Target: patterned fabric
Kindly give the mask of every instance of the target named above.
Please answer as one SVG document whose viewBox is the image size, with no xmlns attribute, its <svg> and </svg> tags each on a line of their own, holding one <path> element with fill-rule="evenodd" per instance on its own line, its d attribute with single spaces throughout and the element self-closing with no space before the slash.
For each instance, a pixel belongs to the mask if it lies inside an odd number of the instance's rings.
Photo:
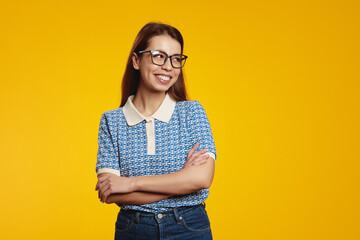
<svg viewBox="0 0 360 240">
<path fill-rule="evenodd" d="M 144 120 L 133 126 L 128 125 L 123 111 L 123 107 L 105 112 L 101 117 L 98 140 L 99 147 L 97 157 L 96 170 L 107 168 L 120 171 L 120 175 L 126 177 L 167 174 L 181 170 L 185 163 L 188 152 L 196 142 L 201 143 L 196 151 L 206 148 L 216 159 L 216 151 L 211 129 L 207 116 L 203 107 L 198 101 L 184 101 L 176 103 L 172 116 L 168 122 L 164 122 L 154 118 L 155 132 L 155 155 L 147 155 L 147 134 Z M 190 194 L 174 196 L 154 203 L 141 205 L 118 205 L 125 209 L 131 209 L 149 212 L 155 212 L 166 211 L 174 207 L 187 206 L 191 206 L 200 204 L 209 196 L 209 189 L 203 189 Z"/>
</svg>

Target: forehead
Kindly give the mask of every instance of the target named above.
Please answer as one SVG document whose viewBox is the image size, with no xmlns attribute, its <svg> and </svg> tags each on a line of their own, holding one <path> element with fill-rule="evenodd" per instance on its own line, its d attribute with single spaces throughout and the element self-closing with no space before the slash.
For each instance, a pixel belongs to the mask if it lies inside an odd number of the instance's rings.
<svg viewBox="0 0 360 240">
<path fill-rule="evenodd" d="M 181 54 L 181 47 L 180 43 L 176 40 L 167 35 L 159 35 L 161 36 L 156 36 L 149 39 L 149 44 L 147 48 L 147 50 L 160 50 L 165 52 L 170 55 L 175 54 Z"/>
</svg>

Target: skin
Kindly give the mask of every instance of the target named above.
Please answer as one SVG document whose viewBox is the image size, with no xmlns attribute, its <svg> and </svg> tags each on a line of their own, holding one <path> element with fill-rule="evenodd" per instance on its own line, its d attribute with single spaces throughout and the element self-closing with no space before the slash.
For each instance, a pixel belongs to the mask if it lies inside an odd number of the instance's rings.
<svg viewBox="0 0 360 240">
<path fill-rule="evenodd" d="M 202 155 L 206 152 L 206 148 L 195 153 L 194 152 L 199 145 L 197 142 L 188 153 L 186 162 L 183 169 L 178 172 L 164 175 L 154 176 L 128 178 L 124 177 L 120 177 L 114 174 L 106 173 L 100 175 L 95 190 L 98 190 L 98 197 L 102 202 L 111 203 L 140 204 L 146 204 L 162 200 L 174 195 L 191 193 L 200 189 L 209 188 L 212 182 L 214 171 L 214 160 L 207 155 Z M 137 180 L 140 182 L 130 182 L 133 180 Z M 202 166 L 200 168 L 194 166 Z"/>
<path fill-rule="evenodd" d="M 122 177 L 108 173 L 99 174 L 95 190 L 97 189 L 100 202 L 111 203 L 138 204 L 146 204 L 162 200 L 174 195 L 188 194 L 203 189 L 210 188 L 213 179 L 215 166 L 214 159 L 204 154 L 208 151 L 205 149 L 193 153 L 198 147 L 200 143 L 196 143 L 188 153 L 186 162 L 182 170 L 173 173 L 153 176 L 127 177 Z M 133 67 L 140 71 L 140 83 L 136 95 L 133 100 L 133 104 L 139 112 L 145 116 L 151 116 L 158 108 L 161 104 L 166 94 L 166 92 L 177 80 L 181 70 L 172 67 L 169 58 L 164 66 L 158 66 L 152 63 L 149 53 L 143 54 L 139 57 L 135 52 L 132 57 Z M 149 45 L 145 50 L 160 50 L 165 52 L 169 55 L 177 54 L 181 54 L 181 46 L 176 40 L 166 35 L 154 36 L 149 41 Z M 165 81 L 157 77 L 159 75 L 170 77 L 170 80 Z"/>
<path fill-rule="evenodd" d="M 132 60 L 134 68 L 140 71 L 140 81 L 137 92 L 133 100 L 133 103 L 137 110 L 145 116 L 150 116 L 155 113 L 165 97 L 166 92 L 177 80 L 182 70 L 172 67 L 169 58 L 164 66 L 158 66 L 152 63 L 150 53 L 143 53 L 140 57 L 135 53 L 133 53 Z M 161 36 L 156 36 L 150 39 L 149 45 L 145 50 L 161 50 L 167 53 L 169 56 L 175 54 L 181 54 L 181 46 L 176 40 L 166 35 L 159 35 Z M 156 77 L 156 75 L 162 75 L 170 77 L 172 78 L 168 81 L 163 81 Z"/>
</svg>

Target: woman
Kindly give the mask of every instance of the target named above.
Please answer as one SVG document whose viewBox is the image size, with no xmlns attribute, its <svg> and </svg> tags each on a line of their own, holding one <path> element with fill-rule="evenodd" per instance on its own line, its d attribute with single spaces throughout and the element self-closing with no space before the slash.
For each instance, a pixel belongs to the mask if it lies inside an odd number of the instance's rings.
<svg viewBox="0 0 360 240">
<path fill-rule="evenodd" d="M 116 223 L 115 239 L 212 239 L 209 220 L 203 203 L 209 194 L 209 188 L 213 180 L 216 151 L 209 122 L 201 104 L 196 101 L 187 101 L 187 97 L 182 69 L 188 56 L 183 55 L 183 37 L 177 29 L 168 25 L 157 23 L 148 23 L 138 33 L 129 56 L 122 84 L 122 100 L 120 108 L 103 113 L 100 122 L 98 159 L 96 167 L 98 178 L 97 188 L 101 202 L 118 204 L 121 208 Z"/>
</svg>

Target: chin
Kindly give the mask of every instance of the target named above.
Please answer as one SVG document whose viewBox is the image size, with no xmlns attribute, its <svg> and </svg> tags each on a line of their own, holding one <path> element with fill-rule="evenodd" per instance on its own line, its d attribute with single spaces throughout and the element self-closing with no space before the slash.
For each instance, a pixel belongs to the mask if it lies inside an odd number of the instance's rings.
<svg viewBox="0 0 360 240">
<path fill-rule="evenodd" d="M 149 91 L 156 93 L 165 92 L 167 92 L 176 82 L 176 80 L 172 81 L 168 81 L 170 82 L 164 84 L 159 82 L 155 79 L 155 81 L 150 82 L 146 83 L 141 87 L 143 87 Z"/>
<path fill-rule="evenodd" d="M 153 89 L 157 92 L 166 92 L 170 89 L 171 85 L 170 87 L 160 87 Z"/>
<path fill-rule="evenodd" d="M 154 89 L 157 91 L 165 92 L 169 90 L 175 83 L 174 81 L 173 83 L 163 84 L 156 84 L 156 86 L 154 86 Z"/>
</svg>

